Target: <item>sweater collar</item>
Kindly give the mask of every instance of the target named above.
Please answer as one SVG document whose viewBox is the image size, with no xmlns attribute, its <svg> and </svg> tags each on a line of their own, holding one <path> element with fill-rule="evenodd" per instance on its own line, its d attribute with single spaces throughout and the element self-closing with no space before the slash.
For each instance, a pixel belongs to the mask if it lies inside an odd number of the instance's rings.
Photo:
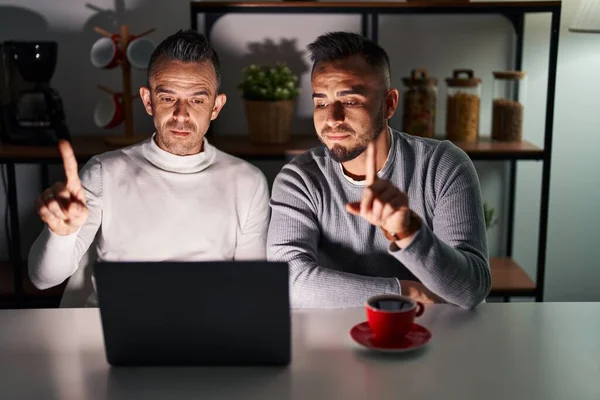
<svg viewBox="0 0 600 400">
<path fill-rule="evenodd" d="M 145 158 L 156 167 L 166 171 L 185 174 L 200 172 L 210 166 L 214 161 L 216 150 L 213 146 L 209 144 L 207 139 L 203 137 L 203 151 L 197 154 L 181 156 L 170 153 L 160 148 L 157 144 L 155 140 L 156 133 L 154 133 L 150 139 L 148 139 L 142 144 Z"/>
</svg>

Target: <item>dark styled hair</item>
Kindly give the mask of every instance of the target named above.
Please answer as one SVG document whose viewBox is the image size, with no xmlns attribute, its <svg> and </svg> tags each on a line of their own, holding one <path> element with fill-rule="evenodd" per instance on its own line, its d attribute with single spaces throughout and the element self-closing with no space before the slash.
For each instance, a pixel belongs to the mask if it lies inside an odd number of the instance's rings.
<svg viewBox="0 0 600 400">
<path fill-rule="evenodd" d="M 147 70 L 147 75 L 148 83 L 158 64 L 163 58 L 185 62 L 197 62 L 208 61 L 212 62 L 217 78 L 217 93 L 221 83 L 221 79 L 220 64 L 218 55 L 204 35 L 194 30 L 179 30 L 178 32 L 168 37 L 159 44 L 154 50 L 150 58 Z"/>
<path fill-rule="evenodd" d="M 319 62 L 333 61 L 343 59 L 355 55 L 361 55 L 370 67 L 381 73 L 384 84 L 389 88 L 391 79 L 389 57 L 385 50 L 379 45 L 365 37 L 351 32 L 338 31 L 324 34 L 318 37 L 314 42 L 310 43 L 307 47 L 310 53 L 310 60 L 313 62 L 312 73 Z"/>
</svg>

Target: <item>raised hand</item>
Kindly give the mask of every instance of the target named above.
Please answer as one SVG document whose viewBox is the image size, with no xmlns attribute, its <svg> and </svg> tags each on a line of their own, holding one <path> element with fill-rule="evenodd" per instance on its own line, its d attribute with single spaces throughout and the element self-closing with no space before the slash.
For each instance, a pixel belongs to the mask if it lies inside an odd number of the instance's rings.
<svg viewBox="0 0 600 400">
<path fill-rule="evenodd" d="M 398 244 L 403 245 L 420 225 L 419 217 L 411 212 L 408 206 L 408 197 L 389 181 L 377 178 L 376 157 L 376 149 L 374 143 L 370 143 L 366 152 L 366 186 L 362 195 L 361 201 L 346 204 L 347 211 L 354 215 L 362 217 L 370 223 L 383 229 L 389 239 L 395 235 L 392 239 Z M 401 293 L 425 304 L 445 303 L 445 301 L 420 283 L 414 281 L 400 280 Z"/>
<path fill-rule="evenodd" d="M 45 190 L 36 200 L 36 207 L 42 221 L 46 223 L 49 229 L 56 234 L 61 235 L 69 235 L 77 231 L 86 221 L 88 217 L 88 209 L 86 203 L 85 193 L 79 178 L 77 162 L 72 147 L 68 141 L 61 140 L 58 145 L 63 162 L 66 179 L 66 183 L 62 182 L 57 182 L 51 187 Z"/>
<path fill-rule="evenodd" d="M 408 234 L 411 220 L 411 214 L 408 204 L 408 198 L 406 194 L 402 192 L 389 181 L 387 180 L 378 179 L 377 175 L 376 160 L 376 151 L 374 143 L 371 142 L 366 151 L 366 181 L 367 185 L 363 192 L 361 201 L 346 204 L 346 210 L 352 214 L 363 218 L 373 225 L 378 226 L 391 235 L 398 234 L 398 237 L 403 237 Z"/>
</svg>

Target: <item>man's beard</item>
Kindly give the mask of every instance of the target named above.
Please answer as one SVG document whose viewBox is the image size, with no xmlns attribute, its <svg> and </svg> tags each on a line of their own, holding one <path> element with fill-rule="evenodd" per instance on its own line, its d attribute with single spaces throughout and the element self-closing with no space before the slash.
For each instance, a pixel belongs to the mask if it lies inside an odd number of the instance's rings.
<svg viewBox="0 0 600 400">
<path fill-rule="evenodd" d="M 363 146 L 362 144 L 357 145 L 351 148 L 347 148 L 343 146 L 335 144 L 332 148 L 326 147 L 332 159 L 337 162 L 342 163 L 352 160 L 359 156 L 362 152 L 366 150 L 367 146 Z"/>
<path fill-rule="evenodd" d="M 189 123 L 185 124 L 170 123 L 163 125 L 163 126 L 159 133 L 161 137 L 161 141 L 169 153 L 177 155 L 189 155 L 203 140 L 202 135 L 199 135 L 197 127 L 193 124 Z M 182 140 L 172 136 L 170 130 L 189 132 L 189 135 Z"/>
<path fill-rule="evenodd" d="M 375 123 L 372 130 L 371 130 L 360 137 L 357 137 L 355 133 L 351 128 L 343 126 L 335 133 L 349 133 L 356 138 L 357 142 L 353 147 L 347 147 L 336 144 L 330 148 L 324 143 L 323 134 L 332 133 L 329 127 L 324 128 L 319 136 L 320 139 L 327 149 L 332 159 L 337 162 L 342 163 L 353 160 L 361 154 L 367 149 L 369 143 L 376 140 L 384 130 L 385 125 L 385 121 L 383 117 L 383 112 L 382 110 L 374 121 Z"/>
</svg>

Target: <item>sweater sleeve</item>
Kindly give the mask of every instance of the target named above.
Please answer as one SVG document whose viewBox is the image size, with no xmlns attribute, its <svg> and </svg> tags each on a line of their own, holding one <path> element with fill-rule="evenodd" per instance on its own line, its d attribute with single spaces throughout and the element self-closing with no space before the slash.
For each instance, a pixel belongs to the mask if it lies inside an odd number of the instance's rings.
<svg viewBox="0 0 600 400">
<path fill-rule="evenodd" d="M 101 223 L 102 215 L 102 167 L 100 162 L 97 158 L 93 158 L 80 170 L 80 177 L 86 196 L 86 201 L 89 213 L 87 221 L 77 232 L 67 236 L 58 235 L 49 230 L 47 224 L 31 246 L 28 258 L 28 270 L 30 279 L 34 286 L 42 290 L 61 284 L 77 270 L 80 261 L 94 239 Z"/>
<path fill-rule="evenodd" d="M 290 291 L 290 300 L 293 308 L 335 308 L 363 306 L 368 297 L 385 293 L 400 293 L 399 281 L 395 278 L 373 277 L 360 275 L 334 270 L 320 266 L 317 261 L 318 246 L 320 233 L 316 210 L 311 197 L 311 193 L 304 179 L 288 165 L 284 167 L 275 180 L 270 204 L 272 212 L 267 241 L 267 255 L 269 260 L 287 262 L 289 267 Z"/>
<path fill-rule="evenodd" d="M 466 308 L 473 308 L 484 300 L 489 293 L 491 286 L 491 278 L 488 261 L 487 242 L 479 182 L 474 166 L 466 154 L 458 148 L 450 147 L 442 154 L 433 171 L 435 186 L 433 203 L 435 203 L 431 228 L 425 222 L 412 241 L 403 249 L 399 249 L 394 243 L 390 247 L 390 253 L 401 262 L 430 290 L 448 302 Z"/>
<path fill-rule="evenodd" d="M 269 191 L 265 176 L 261 172 L 257 172 L 252 199 L 245 214 L 247 218 L 242 224 L 237 239 L 234 260 L 264 260 L 266 257 L 266 239 L 269 221 Z"/>
</svg>

